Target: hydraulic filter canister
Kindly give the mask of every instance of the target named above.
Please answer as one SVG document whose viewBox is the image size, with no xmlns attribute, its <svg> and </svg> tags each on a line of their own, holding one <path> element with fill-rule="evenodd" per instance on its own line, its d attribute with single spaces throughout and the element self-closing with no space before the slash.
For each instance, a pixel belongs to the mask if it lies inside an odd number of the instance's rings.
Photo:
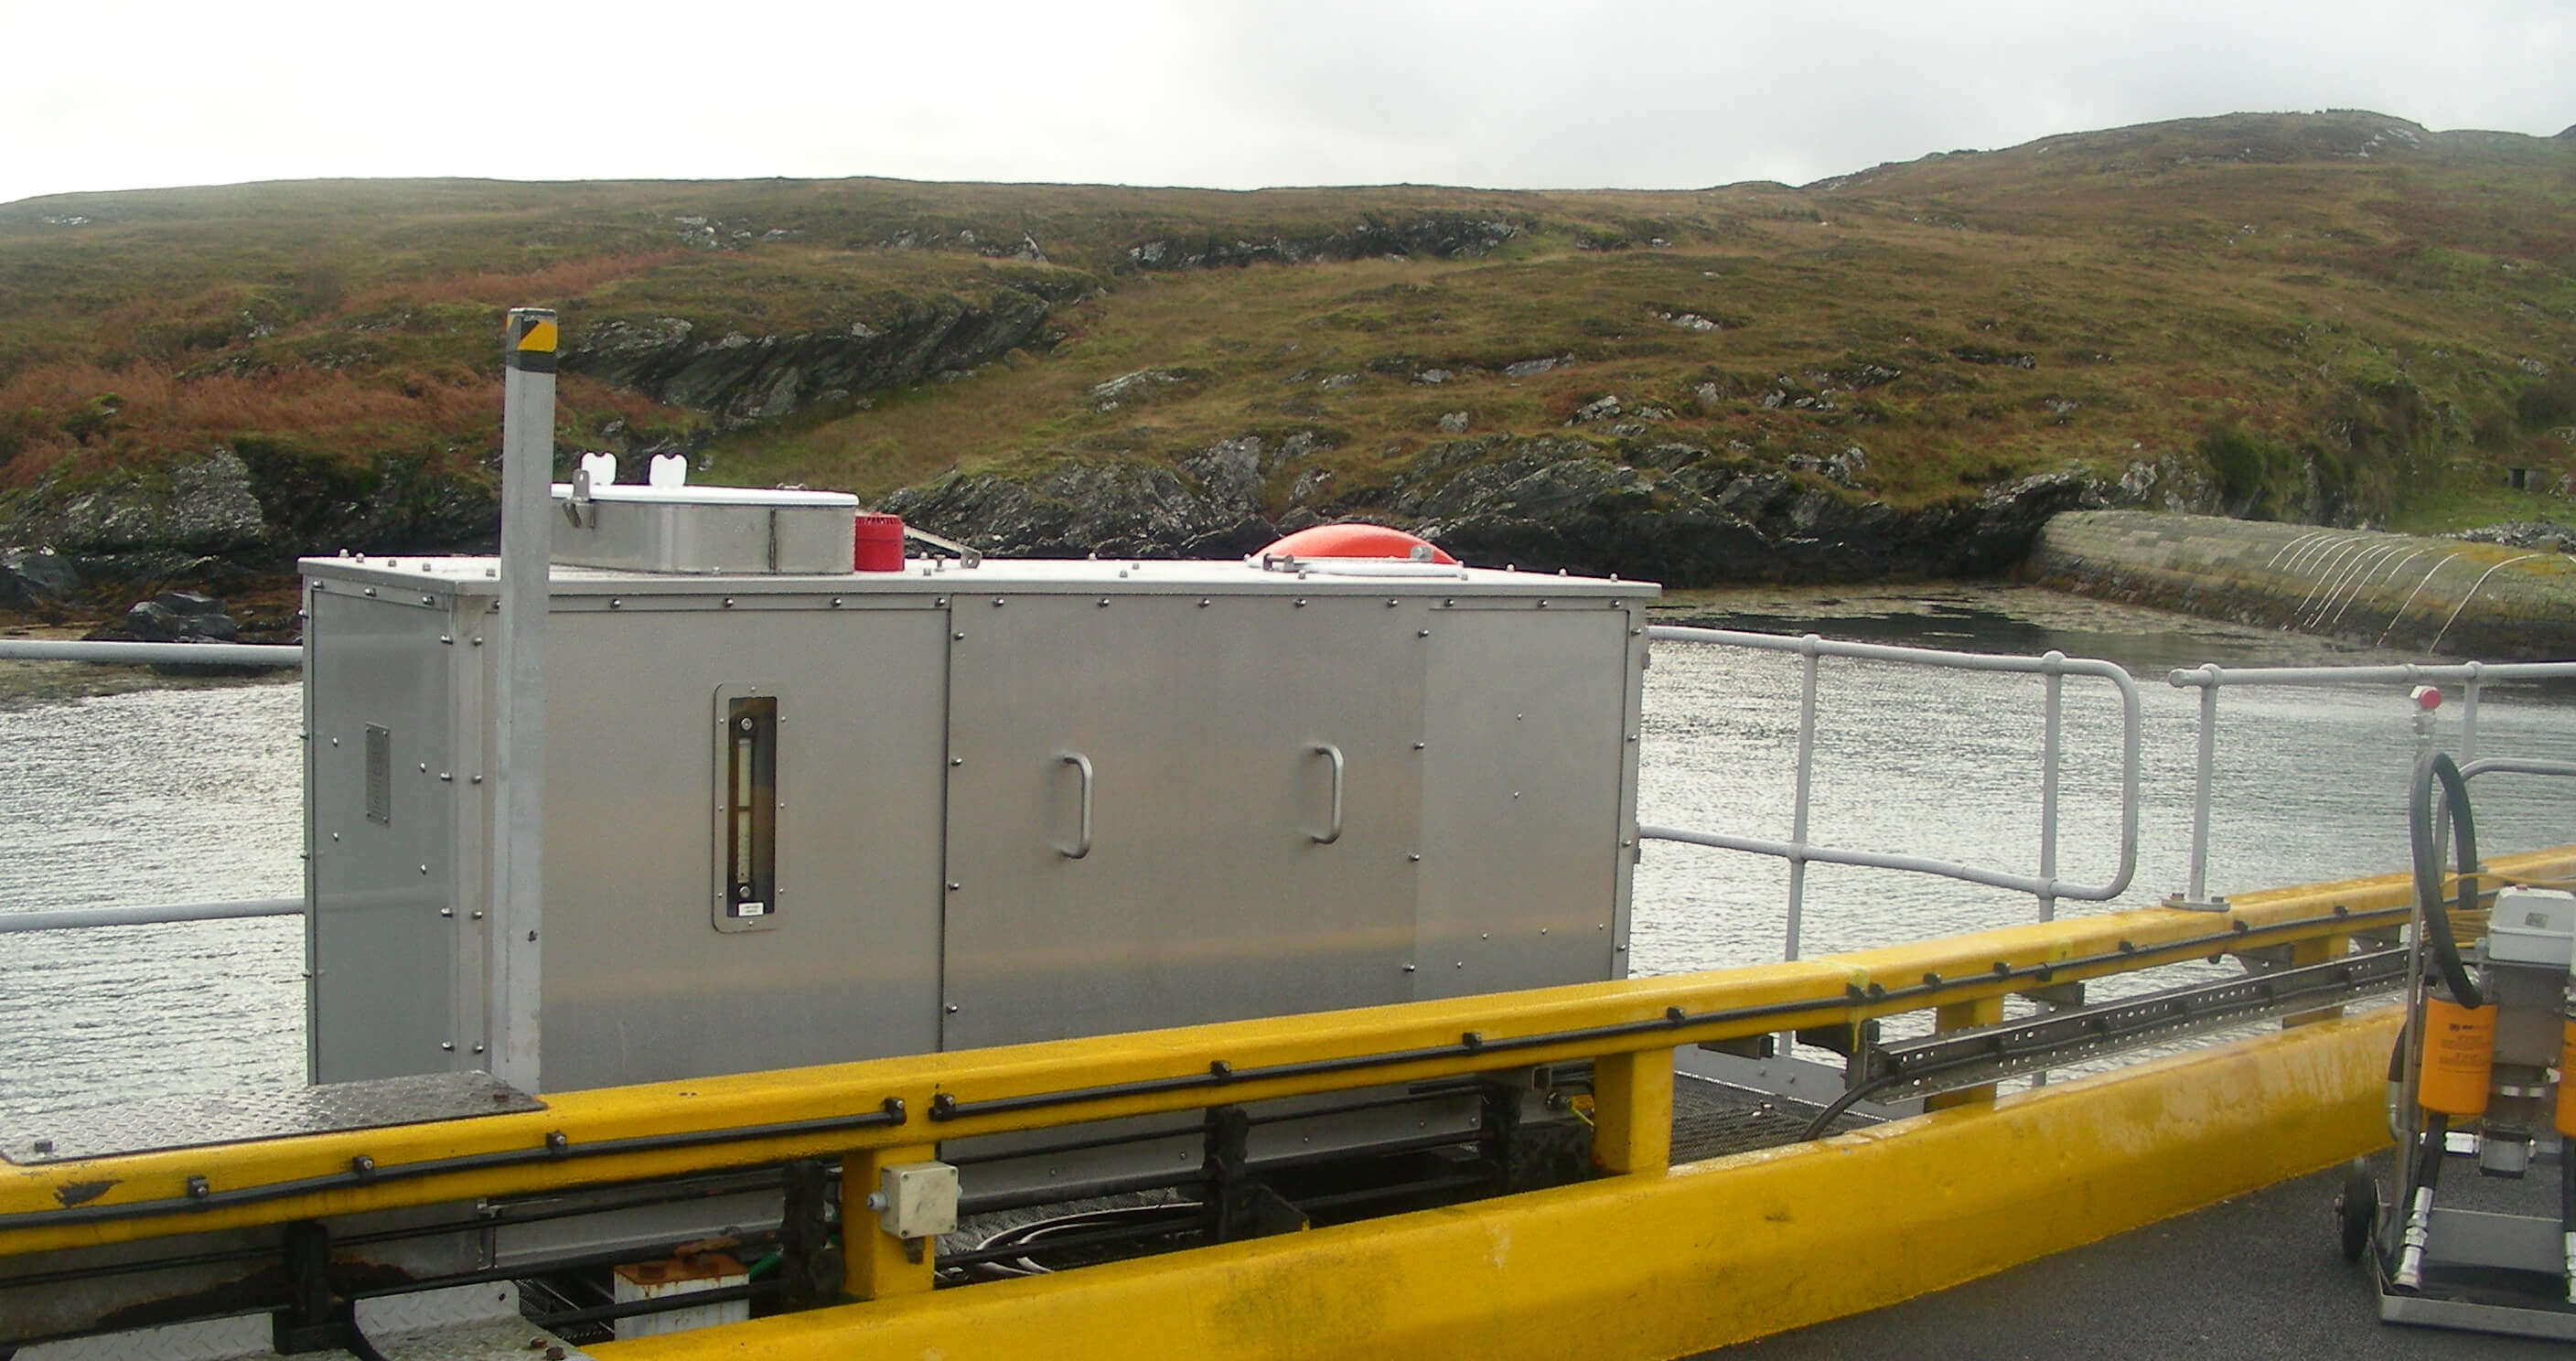
<svg viewBox="0 0 2576 1361">
<path fill-rule="evenodd" d="M 2495 1007 L 2467 1008 L 2442 998 L 2428 997 L 2425 1004 L 2424 1031 L 2418 1086 L 2418 1104 L 2426 1110 L 2457 1117 L 2482 1116 L 2487 1106 L 2493 1057 Z"/>
</svg>

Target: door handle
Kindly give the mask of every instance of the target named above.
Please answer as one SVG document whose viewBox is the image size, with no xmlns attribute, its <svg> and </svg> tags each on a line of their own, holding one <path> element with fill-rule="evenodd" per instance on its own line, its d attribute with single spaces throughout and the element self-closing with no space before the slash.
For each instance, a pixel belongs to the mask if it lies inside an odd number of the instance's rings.
<svg viewBox="0 0 2576 1361">
<path fill-rule="evenodd" d="M 1344 829 L 1344 798 L 1346 763 L 1342 751 L 1331 743 L 1318 743 L 1311 746 L 1309 754 L 1323 756 L 1329 761 L 1331 777 L 1328 826 L 1322 834 L 1308 833 L 1310 840 L 1316 845 L 1331 845 L 1339 839 Z"/>
<path fill-rule="evenodd" d="M 1073 766 L 1078 774 L 1079 792 L 1078 835 L 1075 845 L 1069 848 L 1061 846 L 1055 847 L 1059 854 L 1069 860 L 1086 858 L 1092 848 L 1095 775 L 1093 766 L 1088 757 L 1080 753 L 1066 753 L 1061 756 L 1062 763 Z"/>
</svg>

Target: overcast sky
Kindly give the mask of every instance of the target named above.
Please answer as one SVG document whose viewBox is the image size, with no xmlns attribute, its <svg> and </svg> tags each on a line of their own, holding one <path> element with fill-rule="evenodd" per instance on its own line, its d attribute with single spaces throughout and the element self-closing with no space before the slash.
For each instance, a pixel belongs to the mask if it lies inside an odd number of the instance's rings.
<svg viewBox="0 0 2576 1361">
<path fill-rule="evenodd" d="M 2570 0 L 2079 3 L 1820 3 L 1816 0 L 1301 0 L 1297 3 L 782 0 L 407 4 L 89 0 L 0 0 L 0 29 L 17 55 L 0 87 L 0 202 L 60 192 L 329 176 L 474 176 L 519 179 L 887 176 L 947 180 L 1065 181 L 1222 186 L 1412 182 L 1511 187 L 1689 187 L 1759 178 L 1800 182 L 1941 149 L 2002 147 L 2057 132 L 2236 111 L 2365 107 L 2428 124 L 2552 134 L 2576 121 L 2576 4 Z"/>
</svg>

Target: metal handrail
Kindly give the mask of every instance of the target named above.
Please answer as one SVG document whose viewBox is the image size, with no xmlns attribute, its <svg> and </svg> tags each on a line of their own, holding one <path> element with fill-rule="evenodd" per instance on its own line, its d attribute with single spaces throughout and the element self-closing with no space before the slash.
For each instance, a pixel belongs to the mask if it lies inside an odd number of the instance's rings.
<svg viewBox="0 0 2576 1361">
<path fill-rule="evenodd" d="M 1800 718 L 1790 841 L 1640 825 L 1639 837 L 1775 856 L 1790 863 L 1784 959 L 1798 959 L 1806 864 L 1816 862 L 1924 873 L 2036 896 L 2041 920 L 2053 919 L 2059 898 L 2102 903 L 2125 893 L 2135 873 L 2139 832 L 2140 698 L 2134 682 L 2118 664 L 2097 659 L 2071 658 L 2053 650 L 2038 657 L 1967 653 L 1770 634 L 1674 626 L 1649 627 L 1650 640 L 1709 644 L 1795 654 L 1802 658 Z M 2040 868 L 2037 876 L 1985 869 L 1925 857 L 1824 847 L 1809 842 L 1809 824 L 1819 664 L 1827 656 L 1973 672 L 2041 675 L 2046 681 L 2042 762 Z M 2121 804 L 2118 866 L 2110 881 L 2096 885 L 2069 884 L 2056 875 L 2062 682 L 2067 675 L 2106 679 L 2119 694 L 2122 708 Z"/>
<path fill-rule="evenodd" d="M 2463 687 L 2459 755 L 2465 774 L 2482 769 L 2559 774 L 2550 763 L 2476 761 L 2477 729 L 2482 686 L 2489 683 L 2529 680 L 2576 679 L 2576 661 L 2497 663 L 2469 662 L 2453 664 L 2388 664 L 2384 665 L 2226 668 L 2213 664 L 2171 670 L 2166 680 L 2176 689 L 2200 689 L 2196 783 L 2187 890 L 2168 901 L 2177 906 L 2206 907 L 2217 905 L 2208 895 L 2207 870 L 2219 690 L 2229 686 L 2296 686 L 2395 683 L 2415 685 L 2453 683 Z"/>
<path fill-rule="evenodd" d="M 52 909 L 0 913 L 0 934 L 98 927 L 162 924 L 303 914 L 306 900 L 297 897 L 186 904 Z"/>
<path fill-rule="evenodd" d="M 303 648 L 291 645 L 19 639 L 0 639 L 0 660 L 51 660 L 114 664 L 155 665 L 207 665 L 279 668 L 300 667 L 303 663 Z"/>
</svg>

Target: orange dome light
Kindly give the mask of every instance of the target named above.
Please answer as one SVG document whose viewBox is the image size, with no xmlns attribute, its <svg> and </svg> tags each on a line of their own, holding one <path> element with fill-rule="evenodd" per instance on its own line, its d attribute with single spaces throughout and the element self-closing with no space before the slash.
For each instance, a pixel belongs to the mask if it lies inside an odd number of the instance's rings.
<svg viewBox="0 0 2576 1361">
<path fill-rule="evenodd" d="M 1350 522 L 1314 526 L 1282 537 L 1255 555 L 1254 560 L 1273 558 L 1322 559 L 1372 559 L 1427 562 L 1455 566 L 1458 560 L 1424 539 L 1401 530 L 1374 524 Z"/>
</svg>

